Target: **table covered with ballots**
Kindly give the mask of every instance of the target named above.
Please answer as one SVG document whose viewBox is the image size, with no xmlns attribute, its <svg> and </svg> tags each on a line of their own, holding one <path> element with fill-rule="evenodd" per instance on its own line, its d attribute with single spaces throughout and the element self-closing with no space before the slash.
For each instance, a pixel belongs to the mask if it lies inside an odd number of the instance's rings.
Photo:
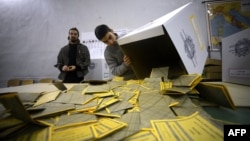
<svg viewBox="0 0 250 141">
<path fill-rule="evenodd" d="M 114 77 L 112 81 L 100 81 L 103 83 L 88 83 L 66 84 L 58 82 L 62 84 L 38 83 L 28 85 L 4 88 L 0 89 L 1 114 L 1 124 L 0 128 L 1 132 L 1 138 L 8 140 L 31 140 L 48 141 L 69 140 L 73 141 L 80 140 L 101 140 L 105 141 L 130 140 L 153 140 L 157 141 L 172 140 L 223 140 L 223 121 L 216 120 L 204 111 L 200 105 L 193 101 L 190 97 L 195 97 L 200 94 L 196 92 L 196 88 L 199 84 L 201 80 L 201 76 L 197 74 L 189 75 L 183 75 L 174 79 L 167 79 L 167 74 L 160 73 L 168 70 L 167 67 L 152 69 L 151 76 L 144 79 L 123 81 L 121 77 Z M 60 85 L 64 86 L 60 91 Z"/>
</svg>

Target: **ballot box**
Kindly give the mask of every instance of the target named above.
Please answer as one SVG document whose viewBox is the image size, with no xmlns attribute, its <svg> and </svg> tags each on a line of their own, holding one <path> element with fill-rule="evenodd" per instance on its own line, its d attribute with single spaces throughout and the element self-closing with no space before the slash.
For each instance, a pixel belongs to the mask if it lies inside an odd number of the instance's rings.
<svg viewBox="0 0 250 141">
<path fill-rule="evenodd" d="M 84 80 L 108 80 L 112 78 L 110 77 L 112 77 L 107 64 L 105 60 L 106 59 L 91 59 L 91 63 L 89 67 L 89 71 L 87 75 L 85 76 Z"/>
<path fill-rule="evenodd" d="M 130 32 L 117 40 L 123 50 L 125 54 L 129 56 L 132 62 L 132 67 L 139 80 L 149 76 L 152 68 L 167 66 L 170 66 L 169 75 L 179 73 L 191 74 L 195 73 L 202 74 L 206 59 L 208 54 L 201 31 L 199 25 L 199 17 L 195 14 L 199 12 L 195 3 L 191 2 L 157 19 L 134 30 Z"/>
<path fill-rule="evenodd" d="M 224 82 L 228 82 L 246 85 L 250 85 L 250 67 L 249 63 L 250 59 L 250 28 L 244 30 L 231 35 L 224 38 L 222 38 L 222 81 Z"/>
</svg>

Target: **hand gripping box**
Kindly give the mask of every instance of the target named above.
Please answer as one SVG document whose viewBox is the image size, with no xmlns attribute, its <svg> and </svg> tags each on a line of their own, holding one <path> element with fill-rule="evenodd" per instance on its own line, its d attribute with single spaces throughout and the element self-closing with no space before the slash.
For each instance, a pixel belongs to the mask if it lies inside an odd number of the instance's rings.
<svg viewBox="0 0 250 141">
<path fill-rule="evenodd" d="M 250 28 L 244 30 L 226 37 L 222 39 L 222 80 L 223 82 L 227 82 L 245 85 L 249 85 L 250 87 L 250 62 L 249 64 L 250 58 Z"/>
<path fill-rule="evenodd" d="M 143 26 L 138 28 L 122 37 L 117 40 L 123 50 L 125 54 L 129 56 L 132 62 L 132 67 L 138 78 L 142 79 L 149 76 L 152 69 L 153 68 L 168 66 L 170 68 L 169 72 L 169 76 L 175 76 L 171 74 L 183 73 L 187 74 L 191 74 L 195 73 L 202 74 L 206 59 L 208 55 L 207 50 L 204 44 L 204 40 L 202 36 L 198 21 L 198 16 L 195 14 L 198 12 L 196 3 L 191 2 Z"/>
</svg>

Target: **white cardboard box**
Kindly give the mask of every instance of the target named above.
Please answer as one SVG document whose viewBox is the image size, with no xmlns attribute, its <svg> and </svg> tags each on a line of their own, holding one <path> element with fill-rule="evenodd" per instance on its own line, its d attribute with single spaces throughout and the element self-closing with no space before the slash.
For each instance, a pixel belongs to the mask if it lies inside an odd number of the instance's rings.
<svg viewBox="0 0 250 141">
<path fill-rule="evenodd" d="M 130 57 L 132 62 L 132 66 L 138 78 L 142 79 L 149 76 L 152 69 L 153 68 L 168 66 L 170 67 L 170 71 L 174 68 L 181 68 L 186 74 L 191 74 L 195 73 L 202 74 L 206 59 L 208 54 L 200 29 L 196 13 L 199 12 L 195 3 L 191 2 L 175 10 L 170 13 L 163 16 L 137 29 L 118 39 L 118 42 L 122 48 L 125 53 Z"/>
<path fill-rule="evenodd" d="M 89 73 L 85 76 L 84 80 L 107 80 L 111 79 L 111 75 L 107 64 L 105 60 L 106 59 L 91 59 L 91 65 L 89 67 Z"/>
<path fill-rule="evenodd" d="M 239 84 L 230 83 L 224 82 L 220 82 L 216 81 L 218 82 L 202 82 L 204 83 L 217 84 L 226 86 L 227 90 L 227 91 L 229 94 L 233 102 L 236 107 L 250 107 L 250 95 L 249 90 L 250 92 L 250 87 L 248 86 L 243 85 Z"/>
<path fill-rule="evenodd" d="M 235 83 L 237 84 L 250 85 L 250 35 L 250 28 L 249 28 L 242 31 L 229 36 L 222 39 L 222 81 L 227 82 Z"/>
</svg>

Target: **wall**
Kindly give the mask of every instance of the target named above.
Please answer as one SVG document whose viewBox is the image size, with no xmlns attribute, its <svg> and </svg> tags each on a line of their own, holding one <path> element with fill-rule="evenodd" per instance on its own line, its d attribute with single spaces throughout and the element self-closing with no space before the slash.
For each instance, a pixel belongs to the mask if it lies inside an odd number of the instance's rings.
<svg viewBox="0 0 250 141">
<path fill-rule="evenodd" d="M 158 18 L 179 7 L 192 0 L 183 0 L 179 1 L 167 0 L 0 0 L 0 39 L 1 43 L 0 62 L 0 86 L 2 87 L 6 86 L 6 81 L 11 78 L 30 78 L 37 79 L 45 77 L 57 78 L 59 71 L 52 65 L 56 64 L 56 57 L 61 47 L 67 44 L 67 36 L 69 28 L 76 27 L 82 32 L 92 32 L 97 25 L 104 23 L 115 29 L 120 29 L 124 28 L 133 29 L 137 28 L 153 20 Z M 204 35 L 206 35 L 206 31 L 205 18 L 202 22 L 201 26 L 204 30 Z M 204 9 L 201 4 L 201 10 L 200 17 L 204 17 Z M 202 0 L 195 0 L 195 2 L 200 2 Z"/>
</svg>

